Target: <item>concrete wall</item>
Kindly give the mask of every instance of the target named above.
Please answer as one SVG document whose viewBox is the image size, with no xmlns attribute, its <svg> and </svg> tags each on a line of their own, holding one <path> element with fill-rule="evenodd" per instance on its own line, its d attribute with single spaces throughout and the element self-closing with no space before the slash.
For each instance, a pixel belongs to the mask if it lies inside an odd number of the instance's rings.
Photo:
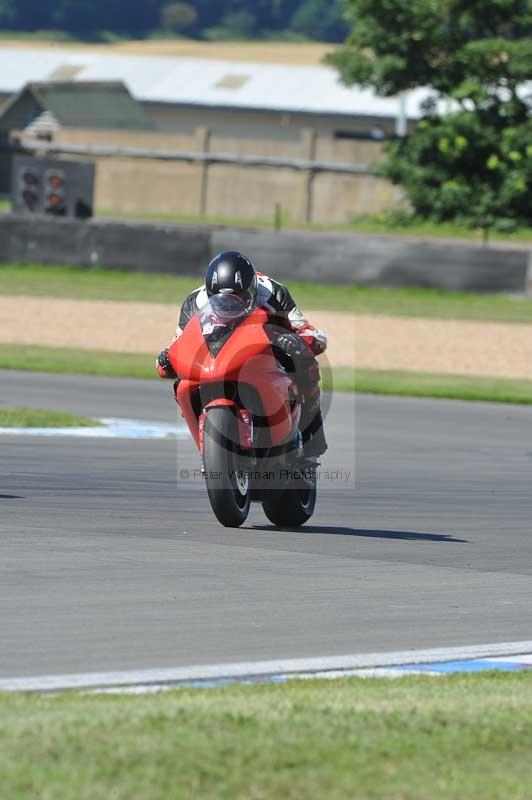
<svg viewBox="0 0 532 800">
<path fill-rule="evenodd" d="M 209 229 L 191 226 L 183 227 L 97 220 L 87 222 L 31 216 L 16 216 L 12 214 L 0 214 L 0 263 L 25 263 L 58 264 L 87 267 L 105 267 L 111 269 L 124 269 L 132 271 L 183 274 L 199 274 L 211 257 Z"/>
<path fill-rule="evenodd" d="M 397 237 L 286 232 L 186 225 L 181 226 L 99 220 L 84 222 L 4 215 L 0 215 L 0 261 L 60 264 L 161 273 L 203 275 L 207 262 L 218 252 L 225 249 L 238 249 L 249 255 L 260 269 L 286 280 L 310 280 L 320 283 L 352 283 L 390 287 L 417 286 L 480 292 L 526 292 L 529 272 L 529 253 L 524 250 L 509 250 L 461 245 L 454 243 L 416 240 Z"/>
<path fill-rule="evenodd" d="M 316 114 L 259 110 L 192 108 L 186 108 L 171 104 L 143 103 L 143 109 L 152 120 L 158 130 L 168 133 L 181 134 L 191 133 L 198 127 L 208 127 L 216 137 L 242 139 L 261 139 L 283 142 L 300 140 L 302 131 L 312 127 L 320 137 L 331 138 L 339 131 L 370 135 L 374 130 L 379 130 L 386 135 L 393 134 L 395 130 L 395 120 L 369 117 L 344 117 L 340 115 Z"/>
<path fill-rule="evenodd" d="M 238 166 L 204 165 L 119 158 L 96 158 L 96 208 L 107 213 L 162 213 L 260 220 L 273 219 L 276 204 L 281 204 L 285 217 L 296 222 L 347 223 L 356 215 L 377 213 L 402 204 L 402 192 L 388 182 L 370 175 L 341 175 L 323 172 L 310 181 L 309 175 L 287 168 L 254 168 Z M 313 129 L 281 130 L 282 136 L 269 138 L 268 131 L 253 128 L 238 135 L 235 126 L 226 130 L 219 124 L 215 130 L 185 126 L 180 133 L 143 133 L 90 130 L 61 130 L 53 137 L 56 144 L 124 146 L 158 151 L 165 150 L 260 155 L 372 165 L 381 158 L 383 144 L 369 140 L 335 140 Z"/>
</svg>

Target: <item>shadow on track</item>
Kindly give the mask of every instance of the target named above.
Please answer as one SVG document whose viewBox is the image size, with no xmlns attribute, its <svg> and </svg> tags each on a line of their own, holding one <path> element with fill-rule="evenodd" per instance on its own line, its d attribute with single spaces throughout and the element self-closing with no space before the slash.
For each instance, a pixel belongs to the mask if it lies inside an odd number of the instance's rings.
<svg viewBox="0 0 532 800">
<path fill-rule="evenodd" d="M 260 530 L 273 532 L 278 531 L 283 531 L 295 533 L 323 534 L 369 538 L 414 541 L 423 541 L 457 543 L 467 543 L 468 540 L 457 538 L 450 535 L 403 531 L 375 530 L 358 529 L 339 526 L 329 526 L 307 525 L 297 529 L 288 527 L 277 527 L 273 525 L 256 525 L 251 528 L 253 530 Z"/>
<path fill-rule="evenodd" d="M 23 499 L 22 496 L 7 494 L 0 494 L 0 500 L 5 499 Z"/>
</svg>

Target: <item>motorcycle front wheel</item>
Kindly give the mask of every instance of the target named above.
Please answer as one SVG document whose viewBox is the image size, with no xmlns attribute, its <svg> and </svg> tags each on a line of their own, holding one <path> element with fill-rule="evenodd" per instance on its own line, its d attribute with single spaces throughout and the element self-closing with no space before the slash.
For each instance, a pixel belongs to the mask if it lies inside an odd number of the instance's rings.
<svg viewBox="0 0 532 800">
<path fill-rule="evenodd" d="M 293 477 L 277 490 L 270 491 L 262 503 L 263 510 L 268 519 L 275 525 L 279 527 L 299 527 L 309 520 L 314 512 L 317 493 L 315 470 L 310 467 L 300 472 L 296 469 Z"/>
<path fill-rule="evenodd" d="M 212 509 L 219 522 L 226 527 L 240 527 L 245 521 L 249 513 L 251 497 L 248 470 L 245 460 L 237 452 L 239 439 L 237 418 L 232 408 L 226 407 L 216 407 L 208 410 L 204 430 L 204 465 L 207 489 Z"/>
</svg>

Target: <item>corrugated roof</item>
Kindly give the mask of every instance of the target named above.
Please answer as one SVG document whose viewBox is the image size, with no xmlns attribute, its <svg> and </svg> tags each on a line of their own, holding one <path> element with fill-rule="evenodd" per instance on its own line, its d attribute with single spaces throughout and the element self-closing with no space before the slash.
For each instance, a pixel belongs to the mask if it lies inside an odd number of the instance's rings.
<svg viewBox="0 0 532 800">
<path fill-rule="evenodd" d="M 122 82 L 82 82 L 78 81 L 34 83 L 28 87 L 43 107 L 51 111 L 61 124 L 66 127 L 82 127 L 142 130 L 152 127 L 140 104 L 133 98 Z"/>
<path fill-rule="evenodd" d="M 54 81 L 45 83 L 29 82 L 4 108 L 0 118 L 0 127 L 21 128 L 21 119 L 26 118 L 29 112 L 33 119 L 44 112 L 50 112 L 57 123 L 65 127 L 144 130 L 154 127 L 139 102 L 133 99 L 125 85 L 120 82 L 107 82 Z M 33 105 L 31 111 L 28 110 L 28 98 Z"/>
<path fill-rule="evenodd" d="M 28 82 L 50 80 L 55 75 L 71 74 L 74 81 L 123 81 L 135 99 L 142 101 L 196 106 L 219 107 L 325 114 L 395 118 L 399 110 L 399 98 L 381 98 L 370 90 L 346 87 L 341 84 L 336 71 L 327 67 L 292 66 L 185 58 L 130 56 L 60 49 L 46 50 L 0 47 L 0 93 L 17 92 Z M 420 116 L 420 105 L 427 95 L 426 89 L 410 92 L 407 101 L 407 116 L 413 120 Z"/>
</svg>

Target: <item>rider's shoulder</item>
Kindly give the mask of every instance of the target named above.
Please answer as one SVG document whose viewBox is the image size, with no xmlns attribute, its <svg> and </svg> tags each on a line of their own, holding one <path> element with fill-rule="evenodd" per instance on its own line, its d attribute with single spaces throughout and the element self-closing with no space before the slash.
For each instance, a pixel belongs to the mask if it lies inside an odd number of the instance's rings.
<svg viewBox="0 0 532 800">
<path fill-rule="evenodd" d="M 272 307 L 276 311 L 290 312 L 295 308 L 295 304 L 287 287 L 278 281 L 262 273 L 258 273 L 259 297 L 262 301 L 261 305 L 267 305 Z"/>
<path fill-rule="evenodd" d="M 202 309 L 207 303 L 209 298 L 205 286 L 201 286 L 192 292 L 190 296 L 194 301 L 198 309 Z"/>
<path fill-rule="evenodd" d="M 267 289 L 273 294 L 277 291 L 281 289 L 281 290 L 286 288 L 281 282 L 265 274 L 266 273 L 257 272 L 257 279 L 259 286 L 262 286 Z"/>
<path fill-rule="evenodd" d="M 273 293 L 273 289 L 274 281 L 266 274 L 261 272 L 257 272 L 257 281 L 259 286 L 264 288 Z"/>
</svg>

